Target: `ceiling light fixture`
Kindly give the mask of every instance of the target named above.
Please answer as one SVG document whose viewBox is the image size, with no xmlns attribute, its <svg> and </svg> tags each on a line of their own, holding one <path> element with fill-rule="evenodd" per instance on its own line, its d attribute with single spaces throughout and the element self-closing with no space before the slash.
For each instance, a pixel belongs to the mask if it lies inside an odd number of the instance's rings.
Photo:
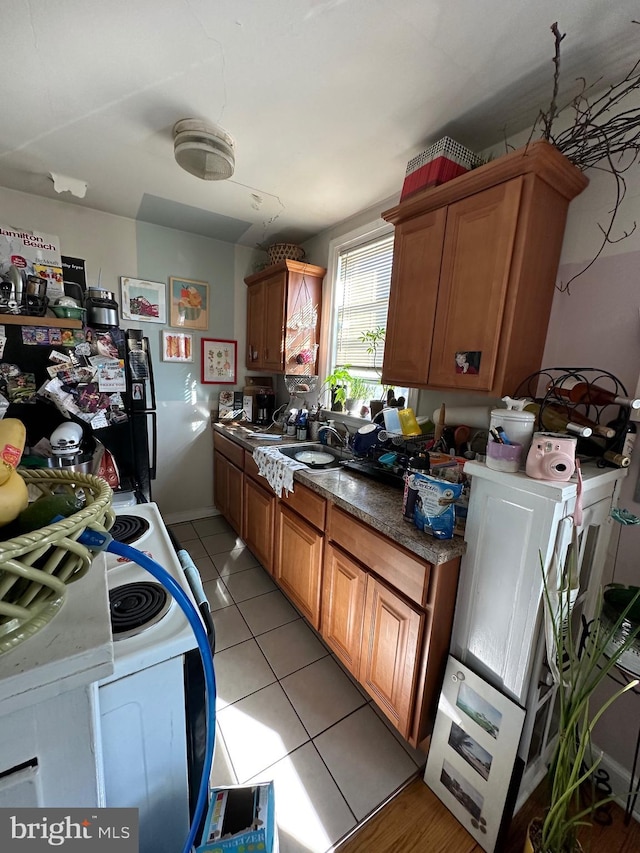
<svg viewBox="0 0 640 853">
<path fill-rule="evenodd" d="M 235 163 L 234 142 L 231 136 L 220 127 L 197 119 L 183 119 L 175 123 L 173 130 L 174 142 L 174 155 L 177 162 L 184 170 L 203 180 L 222 180 L 230 178 L 234 172 Z"/>
</svg>

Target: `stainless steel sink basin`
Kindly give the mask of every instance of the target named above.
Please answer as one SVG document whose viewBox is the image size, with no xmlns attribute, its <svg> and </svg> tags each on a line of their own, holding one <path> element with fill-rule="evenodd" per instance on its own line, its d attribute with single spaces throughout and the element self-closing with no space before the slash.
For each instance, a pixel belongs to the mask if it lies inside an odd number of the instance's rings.
<svg viewBox="0 0 640 853">
<path fill-rule="evenodd" d="M 300 442 L 295 444 L 280 446 L 279 451 L 286 456 L 307 465 L 310 470 L 327 470 L 338 467 L 341 463 L 352 459 L 353 457 L 350 451 L 341 448 L 330 446 L 317 442 Z"/>
</svg>

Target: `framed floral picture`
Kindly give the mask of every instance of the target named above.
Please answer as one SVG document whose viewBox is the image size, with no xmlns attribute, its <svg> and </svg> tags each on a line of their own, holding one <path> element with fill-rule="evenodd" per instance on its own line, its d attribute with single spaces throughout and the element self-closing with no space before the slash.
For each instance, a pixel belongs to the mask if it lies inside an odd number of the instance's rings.
<svg viewBox="0 0 640 853">
<path fill-rule="evenodd" d="M 237 342 L 233 340 L 211 339 L 202 339 L 202 375 L 201 380 L 203 384 L 236 384 L 237 357 Z"/>
<path fill-rule="evenodd" d="M 123 319 L 151 322 L 166 325 L 167 321 L 166 300 L 166 284 L 127 277 L 121 277 L 121 314 Z"/>
<path fill-rule="evenodd" d="M 202 331 L 208 330 L 209 300 L 209 286 L 206 282 L 170 277 L 169 281 L 170 303 L 170 326 Z"/>
<path fill-rule="evenodd" d="M 193 362 L 193 336 L 190 334 L 173 332 L 169 330 L 162 330 L 162 360 L 169 362 Z"/>
</svg>

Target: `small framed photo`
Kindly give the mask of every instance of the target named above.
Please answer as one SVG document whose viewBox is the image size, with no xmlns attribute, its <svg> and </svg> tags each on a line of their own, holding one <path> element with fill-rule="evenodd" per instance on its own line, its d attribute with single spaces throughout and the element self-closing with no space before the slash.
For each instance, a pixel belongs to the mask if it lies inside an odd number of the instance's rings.
<svg viewBox="0 0 640 853">
<path fill-rule="evenodd" d="M 121 314 L 123 319 L 135 320 L 143 322 L 151 322 L 166 325 L 167 321 L 166 296 L 166 284 L 159 282 L 154 282 L 121 276 Z"/>
<path fill-rule="evenodd" d="M 202 339 L 202 373 L 201 380 L 203 384 L 236 384 L 237 357 L 237 342 L 233 340 L 211 339 Z"/>
<path fill-rule="evenodd" d="M 174 327 L 203 331 L 207 331 L 208 327 L 209 303 L 209 286 L 206 282 L 170 277 L 169 281 L 170 303 L 170 325 Z"/>
<path fill-rule="evenodd" d="M 449 656 L 428 755 L 424 779 L 427 784 L 483 849 L 491 853 L 495 849 L 501 829 L 511 817 L 507 812 L 507 800 L 512 784 L 519 780 L 516 768 L 517 751 L 526 711 L 452 656 Z"/>
<path fill-rule="evenodd" d="M 169 362 L 193 362 L 193 335 L 186 333 L 173 332 L 169 330 L 162 330 L 162 360 Z"/>
</svg>

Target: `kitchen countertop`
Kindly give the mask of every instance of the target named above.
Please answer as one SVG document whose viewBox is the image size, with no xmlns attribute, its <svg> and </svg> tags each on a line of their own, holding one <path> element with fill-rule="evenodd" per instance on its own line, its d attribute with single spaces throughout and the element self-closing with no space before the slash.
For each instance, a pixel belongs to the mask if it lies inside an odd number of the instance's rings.
<svg viewBox="0 0 640 853">
<path fill-rule="evenodd" d="M 465 553 L 467 544 L 461 536 L 455 536 L 450 540 L 438 540 L 418 530 L 415 526 L 404 521 L 402 514 L 402 491 L 340 467 L 324 471 L 298 470 L 294 471 L 294 480 L 299 482 L 425 560 L 433 564 L 445 563 Z M 283 436 L 277 440 L 268 440 L 251 437 L 252 429 L 238 424 L 228 425 L 212 422 L 212 426 L 215 431 L 234 441 L 250 452 L 259 447 L 275 447 L 295 444 L 291 436 Z"/>
</svg>

